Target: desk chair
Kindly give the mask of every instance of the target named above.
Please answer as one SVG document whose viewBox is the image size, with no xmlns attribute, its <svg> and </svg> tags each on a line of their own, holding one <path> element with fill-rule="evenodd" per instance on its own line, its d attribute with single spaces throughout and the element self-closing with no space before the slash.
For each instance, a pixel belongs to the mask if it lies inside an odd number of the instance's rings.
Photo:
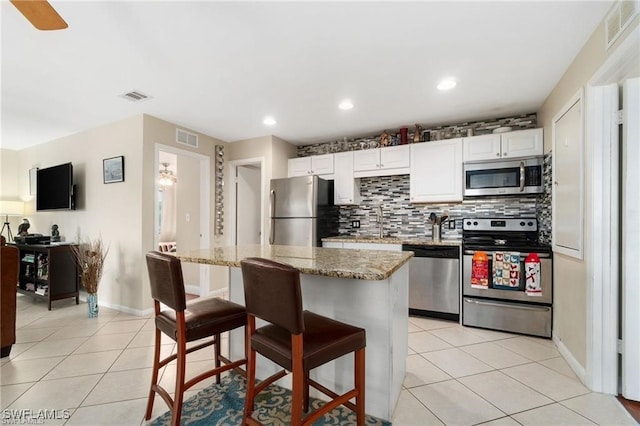
<svg viewBox="0 0 640 426">
<path fill-rule="evenodd" d="M 184 391 L 201 381 L 215 375 L 217 383 L 220 383 L 220 373 L 246 364 L 246 358 L 232 362 L 220 354 L 220 334 L 227 331 L 246 325 L 246 310 L 241 306 L 229 301 L 213 297 L 200 298 L 186 302 L 182 271 L 180 260 L 169 254 L 152 251 L 147 254 L 146 258 L 155 313 L 155 346 L 152 378 L 145 419 L 149 421 L 153 408 L 155 393 L 159 394 L 169 407 L 172 413 L 171 425 L 178 425 L 180 421 Z M 186 354 L 214 345 L 214 367 L 185 382 Z M 177 369 L 174 399 L 158 382 L 158 370 L 177 358 Z M 160 361 L 161 339 L 161 331 L 178 343 L 176 353 Z M 213 338 L 187 349 L 186 343 L 213 336 Z M 160 303 L 164 304 L 168 309 L 161 309 Z"/>
<path fill-rule="evenodd" d="M 358 426 L 364 425 L 365 411 L 365 353 L 366 339 L 365 330 L 307 311 L 303 311 L 299 271 L 291 266 L 262 258 L 248 258 L 241 261 L 247 316 L 247 340 L 244 348 L 248 348 L 247 361 L 247 393 L 243 420 L 243 424 L 261 424 L 251 417 L 254 409 L 254 398 L 267 386 L 292 371 L 292 392 L 291 425 L 309 425 L 340 405 L 344 405 L 356 412 Z M 309 371 L 349 353 L 354 353 L 355 363 L 354 388 L 341 395 L 337 394 L 309 378 Z M 255 385 L 256 352 L 273 361 L 285 369 Z M 303 410 L 309 412 L 309 385 L 314 387 L 332 399 L 303 418 Z M 256 329 L 256 318 L 266 321 L 267 325 Z M 355 397 L 355 405 L 348 401 Z"/>
</svg>

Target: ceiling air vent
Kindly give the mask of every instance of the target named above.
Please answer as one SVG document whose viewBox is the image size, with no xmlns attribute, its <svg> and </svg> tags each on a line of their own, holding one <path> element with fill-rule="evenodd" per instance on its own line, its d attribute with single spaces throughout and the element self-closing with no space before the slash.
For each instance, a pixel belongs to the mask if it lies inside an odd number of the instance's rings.
<svg viewBox="0 0 640 426">
<path fill-rule="evenodd" d="M 123 98 L 133 102 L 141 102 L 151 98 L 151 97 L 140 92 L 140 91 L 133 90 L 129 92 L 122 95 L 120 96 L 123 97 Z"/>
<path fill-rule="evenodd" d="M 194 148 L 198 148 L 198 137 L 196 134 L 180 129 L 176 129 L 176 142 L 180 144 L 186 145 Z"/>
<path fill-rule="evenodd" d="M 609 49 L 615 42 L 633 19 L 638 13 L 640 9 L 640 0 L 619 0 L 613 7 L 613 8 L 605 20 L 605 26 L 606 48 Z"/>
</svg>

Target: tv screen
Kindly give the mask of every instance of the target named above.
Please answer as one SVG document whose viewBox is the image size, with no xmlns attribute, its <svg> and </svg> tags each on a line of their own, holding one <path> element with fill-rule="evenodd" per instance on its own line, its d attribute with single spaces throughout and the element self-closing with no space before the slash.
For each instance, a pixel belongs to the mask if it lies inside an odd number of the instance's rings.
<svg viewBox="0 0 640 426">
<path fill-rule="evenodd" d="M 36 210 L 40 211 L 45 210 L 74 209 L 73 194 L 73 168 L 71 163 L 67 163 L 60 165 L 37 170 L 37 177 Z"/>
</svg>

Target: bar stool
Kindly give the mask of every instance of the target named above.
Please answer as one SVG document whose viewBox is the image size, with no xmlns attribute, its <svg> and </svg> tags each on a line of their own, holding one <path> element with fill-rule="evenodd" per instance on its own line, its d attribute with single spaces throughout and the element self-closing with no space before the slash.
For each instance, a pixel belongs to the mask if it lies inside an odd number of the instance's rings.
<svg viewBox="0 0 640 426">
<path fill-rule="evenodd" d="M 146 259 L 155 313 L 155 346 L 152 378 L 145 418 L 149 421 L 152 413 L 155 393 L 159 394 L 169 407 L 172 413 L 171 425 L 178 425 L 180 421 L 184 391 L 201 381 L 215 375 L 217 383 L 220 383 L 220 373 L 246 364 L 246 358 L 232 362 L 220 354 L 220 334 L 227 331 L 246 325 L 246 313 L 243 307 L 232 302 L 213 297 L 200 298 L 186 302 L 182 271 L 180 260 L 169 254 L 153 251 L 146 254 Z M 214 345 L 214 368 L 198 375 L 185 383 L 186 354 Z M 174 400 L 158 382 L 159 369 L 177 358 L 177 367 Z M 177 343 L 177 353 L 160 360 L 161 331 Z M 187 349 L 186 343 L 202 339 L 209 337 L 214 338 Z M 166 305 L 169 309 L 161 309 L 160 303 Z"/>
<path fill-rule="evenodd" d="M 247 394 L 242 424 L 261 424 L 251 417 L 254 409 L 254 398 L 268 385 L 292 372 L 292 396 L 291 425 L 305 425 L 313 423 L 326 413 L 343 404 L 356 412 L 358 426 L 364 425 L 365 411 L 365 357 L 366 335 L 365 330 L 307 311 L 303 311 L 299 271 L 292 266 L 261 258 L 248 258 L 241 261 L 247 317 L 245 349 L 249 347 L 247 357 Z M 352 352 L 355 359 L 354 388 L 340 395 L 309 378 L 310 370 Z M 284 369 L 255 385 L 256 352 L 273 361 Z M 309 385 L 330 397 L 330 401 L 303 418 L 303 410 L 308 413 L 309 403 Z M 256 329 L 256 318 L 266 321 L 267 325 Z M 349 401 L 355 397 L 355 405 Z"/>
</svg>

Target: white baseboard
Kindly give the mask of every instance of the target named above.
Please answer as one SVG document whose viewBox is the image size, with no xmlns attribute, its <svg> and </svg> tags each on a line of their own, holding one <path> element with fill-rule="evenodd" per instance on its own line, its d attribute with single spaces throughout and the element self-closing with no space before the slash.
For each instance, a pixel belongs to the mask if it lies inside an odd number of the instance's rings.
<svg viewBox="0 0 640 426">
<path fill-rule="evenodd" d="M 200 286 L 198 285 L 185 285 L 185 292 L 189 294 L 198 295 L 200 295 Z"/>
<path fill-rule="evenodd" d="M 127 306 L 116 304 L 106 303 L 100 300 L 98 296 L 98 306 L 107 308 L 119 311 L 128 314 L 137 316 L 144 317 L 152 315 L 154 311 L 153 308 L 145 309 L 144 310 L 136 309 Z M 80 300 L 86 302 L 86 293 L 80 293 Z"/>
<path fill-rule="evenodd" d="M 555 336 L 552 339 L 559 351 L 562 356 L 580 380 L 584 385 L 591 389 L 588 384 L 587 376 L 585 368 L 580 364 L 560 339 Z"/>
<path fill-rule="evenodd" d="M 228 293 L 228 287 L 224 287 L 224 288 L 217 289 L 210 292 L 209 295 L 211 296 L 215 296 L 217 297 L 222 296 L 226 293 Z"/>
</svg>

